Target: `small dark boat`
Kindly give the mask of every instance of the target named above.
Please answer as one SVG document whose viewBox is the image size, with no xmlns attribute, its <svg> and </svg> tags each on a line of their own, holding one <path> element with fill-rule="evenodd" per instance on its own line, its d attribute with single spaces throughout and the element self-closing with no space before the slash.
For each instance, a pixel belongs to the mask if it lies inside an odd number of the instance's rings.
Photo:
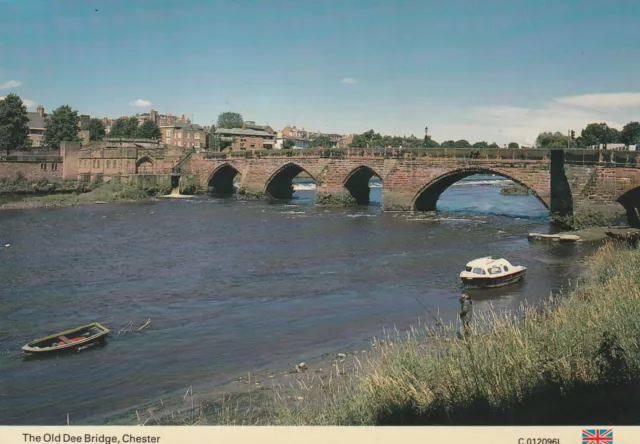
<svg viewBox="0 0 640 444">
<path fill-rule="evenodd" d="M 50 335 L 30 342 L 21 348 L 24 352 L 32 354 L 49 353 L 76 350 L 78 351 L 96 344 L 105 342 L 108 334 L 109 330 L 97 322 Z"/>
<path fill-rule="evenodd" d="M 473 260 L 466 264 L 465 271 L 460 272 L 460 277 L 463 283 L 466 288 L 493 288 L 505 286 L 520 281 L 525 275 L 527 268 L 523 266 L 514 266 L 508 261 L 502 258 L 493 260 L 490 256 Z"/>
</svg>

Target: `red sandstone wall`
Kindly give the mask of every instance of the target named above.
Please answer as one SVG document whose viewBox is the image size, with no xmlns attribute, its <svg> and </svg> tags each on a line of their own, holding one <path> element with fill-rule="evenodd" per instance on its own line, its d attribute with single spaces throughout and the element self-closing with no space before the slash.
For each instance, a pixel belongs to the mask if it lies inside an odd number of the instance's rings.
<svg viewBox="0 0 640 444">
<path fill-rule="evenodd" d="M 49 162 L 45 163 L 17 162 L 0 162 L 0 180 L 5 178 L 10 180 L 15 179 L 18 172 L 22 172 L 28 180 L 36 181 L 44 178 L 48 180 L 62 179 L 63 168 L 62 164 Z"/>
</svg>

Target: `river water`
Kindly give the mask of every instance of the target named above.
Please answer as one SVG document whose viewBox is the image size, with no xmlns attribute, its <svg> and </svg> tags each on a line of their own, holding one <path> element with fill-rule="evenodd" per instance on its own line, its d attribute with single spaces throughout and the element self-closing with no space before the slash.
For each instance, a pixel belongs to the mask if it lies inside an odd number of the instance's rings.
<svg viewBox="0 0 640 444">
<path fill-rule="evenodd" d="M 380 212 L 381 188 L 372 188 L 372 206 L 349 209 L 327 209 L 313 206 L 314 191 L 302 185 L 290 202 L 246 202 L 202 196 L 189 199 L 163 199 L 152 204 L 88 206 L 0 213 L 0 243 L 12 246 L 0 250 L 0 424 L 64 424 L 68 413 L 75 424 L 98 423 L 100 418 L 184 391 L 223 383 L 249 372 L 285 368 L 325 353 L 364 345 L 391 326 L 401 330 L 429 319 L 415 297 L 446 321 L 454 319 L 460 290 L 458 274 L 469 260 L 489 254 L 529 267 L 526 279 L 519 284 L 474 295 L 476 312 L 493 308 L 517 308 L 521 302 L 543 299 L 580 272 L 580 261 L 595 248 L 586 244 L 528 243 L 527 232 L 548 232 L 548 212 L 533 196 L 501 196 L 498 178 L 473 176 L 451 187 L 442 195 L 437 208 L 443 213 L 435 220 L 423 216 Z M 96 320 L 112 330 L 107 346 L 53 359 L 24 360 L 20 347 L 29 340 Z M 132 321 L 137 328 L 149 318 L 153 321 L 142 333 L 118 336 L 118 331 Z"/>
</svg>

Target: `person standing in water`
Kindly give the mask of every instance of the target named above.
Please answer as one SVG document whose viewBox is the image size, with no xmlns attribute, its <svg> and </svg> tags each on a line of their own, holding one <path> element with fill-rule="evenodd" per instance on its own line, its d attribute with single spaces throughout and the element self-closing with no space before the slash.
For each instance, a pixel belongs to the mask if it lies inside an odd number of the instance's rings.
<svg viewBox="0 0 640 444">
<path fill-rule="evenodd" d="M 473 309 L 472 305 L 472 301 L 469 296 L 466 290 L 463 290 L 461 296 L 459 300 L 461 306 L 459 315 L 462 323 L 465 337 L 471 333 L 470 328 L 470 323 L 472 316 Z"/>
</svg>

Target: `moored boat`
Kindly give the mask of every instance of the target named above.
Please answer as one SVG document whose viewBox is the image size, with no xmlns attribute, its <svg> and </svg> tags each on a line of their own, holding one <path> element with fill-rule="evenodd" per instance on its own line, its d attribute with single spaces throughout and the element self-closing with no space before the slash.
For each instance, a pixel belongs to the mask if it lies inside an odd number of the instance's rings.
<svg viewBox="0 0 640 444">
<path fill-rule="evenodd" d="M 465 270 L 460 273 L 460 277 L 463 283 L 466 288 L 494 288 L 512 284 L 521 280 L 525 275 L 527 268 L 523 266 L 519 266 L 513 265 L 504 258 L 494 259 L 490 256 L 479 258 L 471 261 L 466 264 Z"/>
<path fill-rule="evenodd" d="M 32 354 L 38 354 L 77 350 L 79 351 L 85 348 L 105 341 L 108 334 L 109 330 L 97 322 L 89 324 L 46 336 L 32 341 L 21 348 L 24 352 Z"/>
</svg>

